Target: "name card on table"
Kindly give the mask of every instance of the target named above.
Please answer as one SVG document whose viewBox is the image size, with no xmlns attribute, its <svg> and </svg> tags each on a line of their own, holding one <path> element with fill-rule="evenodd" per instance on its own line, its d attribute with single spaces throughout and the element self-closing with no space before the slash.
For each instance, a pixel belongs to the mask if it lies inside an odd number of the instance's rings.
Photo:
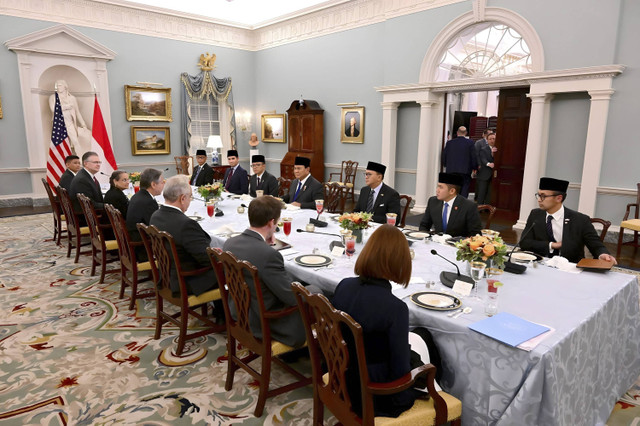
<svg viewBox="0 0 640 426">
<path fill-rule="evenodd" d="M 343 253 L 344 255 L 344 247 L 336 246 L 334 246 L 331 252 L 331 255 L 337 257 L 342 256 Z"/>
<path fill-rule="evenodd" d="M 460 280 L 456 280 L 452 288 L 453 291 L 463 296 L 469 296 L 471 291 L 473 287 L 473 284 L 465 282 Z"/>
</svg>

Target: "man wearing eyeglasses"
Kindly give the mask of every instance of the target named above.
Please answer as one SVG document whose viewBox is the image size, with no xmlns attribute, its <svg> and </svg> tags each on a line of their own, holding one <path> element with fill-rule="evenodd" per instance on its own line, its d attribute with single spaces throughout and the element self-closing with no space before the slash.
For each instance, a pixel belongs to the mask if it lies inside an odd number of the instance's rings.
<svg viewBox="0 0 640 426">
<path fill-rule="evenodd" d="M 594 257 L 603 260 L 617 262 L 615 258 L 611 256 L 597 234 L 588 216 L 563 206 L 569 183 L 570 182 L 547 177 L 542 177 L 539 183 L 539 191 L 534 195 L 538 201 L 539 208 L 531 211 L 525 229 L 531 229 L 524 237 L 520 244 L 522 249 L 532 251 L 542 256 L 549 257 L 559 255 L 574 263 L 579 262 L 584 256 L 584 247 L 586 246 Z"/>
<path fill-rule="evenodd" d="M 375 162 L 369 161 L 366 168 L 365 175 L 365 180 L 366 186 L 361 189 L 360 194 L 353 212 L 367 212 L 373 214 L 372 218 L 374 222 L 381 223 L 386 223 L 386 213 L 395 213 L 397 216 L 396 225 L 400 224 L 401 209 L 399 193 L 394 189 L 383 183 L 384 175 L 386 171 L 386 166 Z"/>
<path fill-rule="evenodd" d="M 96 152 L 88 151 L 82 157 L 83 168 L 76 174 L 71 183 L 69 194 L 74 206 L 74 210 L 79 213 L 83 213 L 76 195 L 81 193 L 88 197 L 92 202 L 95 210 L 103 210 L 103 195 L 97 178 L 102 162 Z"/>
<path fill-rule="evenodd" d="M 253 155 L 251 158 L 251 166 L 254 173 L 250 178 L 249 189 L 249 195 L 255 198 L 256 196 L 256 190 L 262 190 L 264 195 L 271 195 L 277 198 L 279 187 L 276 177 L 267 172 L 266 169 L 265 159 L 264 155 Z"/>
</svg>

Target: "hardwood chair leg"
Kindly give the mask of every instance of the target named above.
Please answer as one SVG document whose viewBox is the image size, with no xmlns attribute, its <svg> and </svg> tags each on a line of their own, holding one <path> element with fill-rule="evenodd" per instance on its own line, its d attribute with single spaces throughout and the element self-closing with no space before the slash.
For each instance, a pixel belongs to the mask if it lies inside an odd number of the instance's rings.
<svg viewBox="0 0 640 426">
<path fill-rule="evenodd" d="M 228 349 L 227 347 L 228 355 L 228 364 L 227 375 L 225 383 L 225 390 L 230 391 L 232 387 L 234 379 L 235 369 L 234 367 L 236 362 L 232 359 L 236 356 L 236 342 L 234 338 L 229 334 L 228 339 Z"/>
<path fill-rule="evenodd" d="M 105 282 L 104 281 L 106 273 L 106 253 L 105 251 L 101 251 L 101 272 L 100 279 L 99 283 L 101 284 Z"/>
<path fill-rule="evenodd" d="M 271 357 L 265 354 L 262 358 L 262 363 L 260 384 L 259 389 L 259 396 L 254 413 L 255 417 L 261 417 L 263 413 L 266 401 L 270 379 L 271 366 L 272 362 Z"/>
<path fill-rule="evenodd" d="M 185 345 L 186 339 L 188 320 L 188 311 L 183 309 L 181 313 L 181 319 L 180 328 L 179 332 L 178 345 L 176 353 L 178 356 L 181 355 Z"/>
<path fill-rule="evenodd" d="M 79 259 L 80 252 L 81 248 L 81 237 L 79 233 L 76 238 L 75 249 L 76 247 L 76 253 L 74 263 L 78 263 Z"/>
<path fill-rule="evenodd" d="M 324 406 L 321 401 L 318 395 L 314 384 L 313 407 L 313 424 L 316 426 L 323 426 L 324 424 L 323 420 L 324 416 Z"/>
<path fill-rule="evenodd" d="M 70 258 L 71 254 L 72 246 L 72 239 L 70 235 L 68 236 L 67 253 L 67 258 Z"/>
<path fill-rule="evenodd" d="M 156 327 L 154 336 L 154 340 L 156 340 L 160 338 L 162 327 L 162 319 L 160 313 L 161 311 L 162 313 L 163 305 L 162 298 L 157 295 L 156 296 Z"/>
<path fill-rule="evenodd" d="M 620 260 L 620 256 L 623 242 L 624 232 L 624 228 L 622 227 L 620 227 L 619 231 L 619 235 L 617 248 L 616 255 L 616 259 Z"/>
<path fill-rule="evenodd" d="M 96 257 L 95 247 L 94 249 L 92 245 L 92 263 L 91 272 L 91 276 L 94 276 L 96 273 L 96 268 L 97 264 Z"/>
<path fill-rule="evenodd" d="M 131 298 L 129 306 L 129 310 L 133 310 L 134 309 L 137 296 L 137 275 L 132 272 L 131 293 Z"/>
<path fill-rule="evenodd" d="M 119 299 L 123 299 L 124 295 L 124 292 L 126 284 L 125 280 L 126 276 L 126 272 L 125 268 L 122 267 L 121 270 L 121 283 L 119 295 Z"/>
</svg>

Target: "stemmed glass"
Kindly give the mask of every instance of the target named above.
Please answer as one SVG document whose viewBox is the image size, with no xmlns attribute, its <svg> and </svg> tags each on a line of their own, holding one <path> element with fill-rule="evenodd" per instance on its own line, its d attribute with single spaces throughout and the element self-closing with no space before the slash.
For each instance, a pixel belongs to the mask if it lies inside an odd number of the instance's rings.
<svg viewBox="0 0 640 426">
<path fill-rule="evenodd" d="M 317 219 L 319 220 L 320 216 L 324 209 L 324 200 L 322 199 L 317 199 L 319 200 L 315 200 L 315 205 L 318 215 Z"/>
<path fill-rule="evenodd" d="M 387 224 L 394 226 L 396 225 L 397 215 L 398 214 L 392 213 L 387 213 L 386 216 Z"/>
<path fill-rule="evenodd" d="M 347 235 L 344 237 L 345 245 L 345 252 L 350 262 L 351 262 L 352 257 L 355 253 L 355 249 L 356 237 L 352 235 Z"/>
<path fill-rule="evenodd" d="M 287 237 L 288 238 L 291 232 L 292 218 L 282 218 L 283 226 L 283 230 L 284 232 Z"/>
<path fill-rule="evenodd" d="M 210 200 L 206 202 L 207 213 L 210 218 L 210 220 L 213 220 L 213 217 L 215 213 L 215 209 L 216 205 L 215 201 L 211 200 Z"/>
<path fill-rule="evenodd" d="M 471 263 L 470 267 L 471 277 L 475 283 L 474 288 L 474 294 L 473 298 L 478 300 L 482 300 L 478 295 L 478 283 L 484 276 L 486 265 L 484 262 L 475 261 Z"/>
</svg>

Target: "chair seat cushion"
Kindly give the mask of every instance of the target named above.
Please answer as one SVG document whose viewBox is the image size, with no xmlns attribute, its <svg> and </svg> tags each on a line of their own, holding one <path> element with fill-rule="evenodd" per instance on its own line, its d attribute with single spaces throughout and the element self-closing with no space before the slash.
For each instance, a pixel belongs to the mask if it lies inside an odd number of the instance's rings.
<svg viewBox="0 0 640 426">
<path fill-rule="evenodd" d="M 83 227 L 80 227 L 80 234 L 83 235 L 89 235 L 90 233 L 89 227 L 87 226 Z"/>
<path fill-rule="evenodd" d="M 284 353 L 289 352 L 297 348 L 295 348 L 275 340 L 272 340 L 271 348 L 272 350 L 272 356 L 277 356 Z"/>
<path fill-rule="evenodd" d="M 191 295 L 187 298 L 189 307 L 195 306 L 216 300 L 221 299 L 221 294 L 219 289 L 213 289 L 199 295 L 197 296 L 195 295 Z"/>
<path fill-rule="evenodd" d="M 115 240 L 109 240 L 105 241 L 105 246 L 106 250 L 117 250 L 118 248 L 117 241 Z"/>
<path fill-rule="evenodd" d="M 63 213 L 62 215 L 61 213 L 60 218 L 62 221 L 66 221 L 66 217 Z"/>
<path fill-rule="evenodd" d="M 138 272 L 151 270 L 151 265 L 149 261 L 145 261 L 147 262 L 143 262 L 137 263 L 137 270 L 140 271 Z"/>
<path fill-rule="evenodd" d="M 640 219 L 631 219 L 629 220 L 623 221 L 620 226 L 621 228 L 625 228 L 630 230 L 639 231 L 640 231 Z"/>
<path fill-rule="evenodd" d="M 354 186 L 354 184 L 352 183 L 347 183 L 344 185 L 348 188 L 353 188 Z"/>
</svg>

